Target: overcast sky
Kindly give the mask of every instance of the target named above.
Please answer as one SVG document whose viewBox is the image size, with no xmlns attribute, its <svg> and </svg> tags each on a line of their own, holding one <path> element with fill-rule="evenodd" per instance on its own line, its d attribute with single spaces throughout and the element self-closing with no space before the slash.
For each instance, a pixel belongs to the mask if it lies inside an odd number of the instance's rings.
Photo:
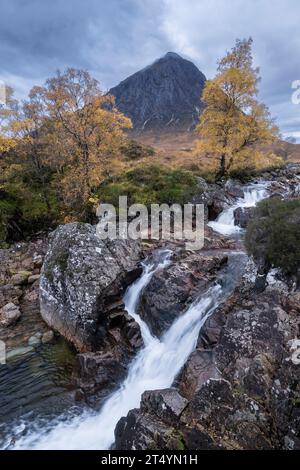
<svg viewBox="0 0 300 470">
<path fill-rule="evenodd" d="M 0 0 L 0 78 L 15 88 L 19 97 L 25 97 L 33 84 L 40 84 L 58 68 L 63 69 L 69 66 L 88 69 L 101 83 L 104 91 L 169 51 L 176 52 L 192 60 L 209 79 L 214 75 L 217 61 L 234 43 L 236 37 L 253 37 L 255 64 L 261 67 L 261 96 L 277 119 L 283 134 L 300 138 L 300 105 L 292 104 L 292 82 L 300 79 L 300 0 L 65 0 Z"/>
</svg>

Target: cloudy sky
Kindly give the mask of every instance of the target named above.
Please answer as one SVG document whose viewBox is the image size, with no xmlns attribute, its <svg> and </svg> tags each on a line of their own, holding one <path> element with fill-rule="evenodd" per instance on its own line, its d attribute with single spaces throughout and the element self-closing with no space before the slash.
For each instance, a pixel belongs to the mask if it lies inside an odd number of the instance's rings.
<svg viewBox="0 0 300 470">
<path fill-rule="evenodd" d="M 261 86 L 261 97 L 267 104 L 279 123 L 283 135 L 300 137 L 300 106 L 292 103 L 292 82 L 300 79 L 300 0 L 84 0 L 0 0 L 0 79 L 13 86 L 16 90 L 18 97 L 25 97 L 32 85 L 41 83 L 57 69 L 70 66 L 88 69 L 101 83 L 104 91 L 169 51 L 174 51 L 192 60 L 209 79 L 214 75 L 217 61 L 234 43 L 236 37 L 253 37 L 255 65 L 260 66 L 262 79 Z"/>
</svg>

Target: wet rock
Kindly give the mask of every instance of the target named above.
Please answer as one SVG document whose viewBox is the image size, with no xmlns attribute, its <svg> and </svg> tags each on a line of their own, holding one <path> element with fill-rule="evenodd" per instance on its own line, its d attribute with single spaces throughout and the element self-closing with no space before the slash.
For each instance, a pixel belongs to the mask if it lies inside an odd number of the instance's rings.
<svg viewBox="0 0 300 470">
<path fill-rule="evenodd" d="M 123 380 L 126 376 L 126 367 L 111 353 L 89 353 L 78 354 L 74 372 L 74 382 L 78 388 L 79 386 L 80 394 L 77 394 L 77 398 L 83 399 L 88 402 L 94 397 L 94 399 L 104 398 L 117 387 L 121 380 Z"/>
<path fill-rule="evenodd" d="M 227 259 L 227 255 L 206 255 L 202 253 L 195 253 L 187 255 L 185 254 L 162 271 L 157 271 L 144 291 L 142 295 L 139 309 L 139 313 L 150 328 L 153 334 L 159 336 L 168 328 L 169 328 L 175 319 L 186 311 L 187 306 L 194 300 L 207 290 L 209 285 L 216 279 L 216 275 L 221 268 L 226 264 Z"/>
<path fill-rule="evenodd" d="M 47 344 L 52 342 L 54 339 L 54 332 L 51 330 L 50 330 L 43 334 L 43 335 L 41 340 L 43 344 Z"/>
<path fill-rule="evenodd" d="M 141 272 L 136 268 L 141 257 L 141 246 L 138 241 L 124 240 L 102 241 L 97 237 L 95 228 L 87 224 L 74 223 L 61 226 L 52 234 L 49 247 L 41 273 L 40 284 L 40 303 L 42 317 L 52 329 L 56 330 L 76 346 L 79 351 L 94 351 L 101 348 L 105 343 L 107 332 L 106 317 L 104 313 L 106 305 L 119 298 L 127 287 L 137 276 Z"/>
<path fill-rule="evenodd" d="M 185 448 L 182 439 L 182 435 L 175 430 L 174 427 L 168 425 L 155 416 L 155 414 L 141 413 L 138 409 L 134 409 L 129 412 L 127 416 L 120 419 L 115 429 L 115 444 L 114 446 L 116 450 L 152 450 L 161 449 L 182 450 Z"/>
<path fill-rule="evenodd" d="M 225 191 L 231 196 L 235 198 L 242 198 L 244 194 L 242 187 L 242 184 L 238 181 L 236 180 L 230 179 L 226 181 L 225 186 Z"/>
<path fill-rule="evenodd" d="M 121 302 L 116 302 L 109 306 L 105 313 L 107 317 L 107 330 L 105 343 L 102 347 L 101 351 L 94 353 L 85 353 L 77 355 L 77 364 L 74 373 L 74 381 L 76 386 L 80 388 L 80 398 L 90 403 L 97 399 L 105 398 L 110 393 L 119 385 L 120 381 L 125 379 L 129 364 L 136 353 L 143 346 L 143 342 L 139 326 L 124 310 L 124 304 Z"/>
<path fill-rule="evenodd" d="M 0 309 L 0 326 L 3 327 L 8 327 L 16 323 L 19 318 L 20 318 L 21 314 L 19 307 L 17 306 L 13 303 L 8 303 Z"/>
<path fill-rule="evenodd" d="M 210 350 L 195 350 L 191 355 L 184 367 L 180 377 L 180 391 L 183 396 L 191 399 L 201 388 L 209 379 L 215 379 L 220 378 L 220 373 L 216 367 L 215 362 L 214 356 L 214 352 Z"/>
<path fill-rule="evenodd" d="M 158 417 L 162 419 L 169 424 L 176 424 L 186 406 L 187 406 L 188 402 L 184 397 L 180 395 L 176 389 L 166 389 L 164 390 L 147 391 L 143 393 L 141 401 L 141 412 L 147 412 L 154 413 Z"/>
<path fill-rule="evenodd" d="M 41 341 L 41 336 L 38 334 L 36 334 L 32 336 L 28 339 L 28 346 L 34 346 L 32 347 L 40 345 Z"/>
<path fill-rule="evenodd" d="M 253 218 L 254 214 L 255 208 L 251 207 L 238 207 L 238 208 L 234 210 L 234 217 L 235 225 L 237 225 L 241 227 L 242 228 L 246 228 L 251 219 Z"/>
</svg>

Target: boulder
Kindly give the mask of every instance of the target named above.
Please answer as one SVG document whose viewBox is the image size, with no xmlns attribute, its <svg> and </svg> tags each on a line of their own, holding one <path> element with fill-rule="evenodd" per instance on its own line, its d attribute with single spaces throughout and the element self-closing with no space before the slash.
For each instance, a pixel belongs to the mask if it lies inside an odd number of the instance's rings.
<svg viewBox="0 0 300 470">
<path fill-rule="evenodd" d="M 237 225 L 242 228 L 246 228 L 250 220 L 253 218 L 255 209 L 254 207 L 238 207 L 238 208 L 234 210 L 234 221 L 235 225 Z"/>
<path fill-rule="evenodd" d="M 27 283 L 28 282 L 28 278 L 32 275 L 32 272 L 26 271 L 20 271 L 12 276 L 11 281 L 12 284 L 16 286 L 23 285 Z"/>
<path fill-rule="evenodd" d="M 48 331 L 43 334 L 43 335 L 41 340 L 43 344 L 47 344 L 52 342 L 54 339 L 54 332 L 51 330 Z"/>
<path fill-rule="evenodd" d="M 180 377 L 180 393 L 185 397 L 191 399 L 201 388 L 209 379 L 215 379 L 220 378 L 220 373 L 216 367 L 215 362 L 214 356 L 214 352 L 210 350 L 197 350 L 192 353 L 184 367 Z"/>
<path fill-rule="evenodd" d="M 8 303 L 0 309 L 0 326 L 3 327 L 8 327 L 16 323 L 19 318 L 20 318 L 21 314 L 19 307 L 17 306 L 13 303 Z"/>
<path fill-rule="evenodd" d="M 95 227 L 88 224 L 72 223 L 57 228 L 51 235 L 49 248 L 44 261 L 40 279 L 40 306 L 42 316 L 51 329 L 56 330 L 68 340 L 73 343 L 79 352 L 95 351 L 100 349 L 106 344 L 108 328 L 108 317 L 104 310 L 115 300 L 119 299 L 128 285 L 139 275 L 141 270 L 138 266 L 141 256 L 141 246 L 139 241 L 123 240 L 103 241 L 98 238 Z"/>
<path fill-rule="evenodd" d="M 162 271 L 157 271 L 153 276 L 150 282 L 146 287 L 143 292 L 140 303 L 139 310 L 140 315 L 150 328 L 151 332 L 157 336 L 161 336 L 165 330 L 169 328 L 176 318 L 186 311 L 189 304 L 207 290 L 210 284 L 216 279 L 216 275 L 221 268 L 227 263 L 227 255 L 206 255 L 202 253 L 185 254 L 185 253 Z"/>
<path fill-rule="evenodd" d="M 141 411 L 146 412 L 152 412 L 159 418 L 163 419 L 166 423 L 171 424 L 176 424 L 186 406 L 187 406 L 188 402 L 175 388 L 161 390 L 149 391 L 144 392 L 141 399 Z"/>
<path fill-rule="evenodd" d="M 244 194 L 242 187 L 242 185 L 239 181 L 231 179 L 228 179 L 225 184 L 225 191 L 231 196 L 235 198 L 243 198 Z"/>
</svg>

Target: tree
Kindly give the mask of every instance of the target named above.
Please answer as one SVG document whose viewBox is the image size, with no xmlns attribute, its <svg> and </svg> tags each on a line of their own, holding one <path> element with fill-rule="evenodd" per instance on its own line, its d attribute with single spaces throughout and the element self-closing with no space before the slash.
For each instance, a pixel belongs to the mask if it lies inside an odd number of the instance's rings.
<svg viewBox="0 0 300 470">
<path fill-rule="evenodd" d="M 22 112 L 13 124 L 13 129 L 18 136 L 20 144 L 19 151 L 23 148 L 24 159 L 29 157 L 40 178 L 46 166 L 56 172 L 56 181 L 59 187 L 66 205 L 77 212 L 83 209 L 91 193 L 99 184 L 108 171 L 124 140 L 123 130 L 132 126 L 130 120 L 116 110 L 113 97 L 102 93 L 96 80 L 92 78 L 87 71 L 68 69 L 63 74 L 58 71 L 56 76 L 47 80 L 44 87 L 35 87 L 31 90 L 28 101 L 23 103 Z"/>
<path fill-rule="evenodd" d="M 273 121 L 266 106 L 257 100 L 259 76 L 259 69 L 253 67 L 252 50 L 252 38 L 246 40 L 237 40 L 235 46 L 219 61 L 217 74 L 215 78 L 206 82 L 202 98 L 206 106 L 201 116 L 197 129 L 201 139 L 198 143 L 196 150 L 211 158 L 220 178 L 224 175 L 233 168 L 252 166 L 263 161 L 263 154 L 259 149 L 259 145 L 271 143 L 278 135 L 278 130 Z"/>
<path fill-rule="evenodd" d="M 14 118 L 16 116 L 18 104 L 13 96 L 14 92 L 11 87 L 5 86 L 5 104 L 1 105 L 0 103 L 0 155 L 5 153 L 15 146 L 15 140 L 11 131 L 10 127 L 10 123 Z"/>
</svg>

